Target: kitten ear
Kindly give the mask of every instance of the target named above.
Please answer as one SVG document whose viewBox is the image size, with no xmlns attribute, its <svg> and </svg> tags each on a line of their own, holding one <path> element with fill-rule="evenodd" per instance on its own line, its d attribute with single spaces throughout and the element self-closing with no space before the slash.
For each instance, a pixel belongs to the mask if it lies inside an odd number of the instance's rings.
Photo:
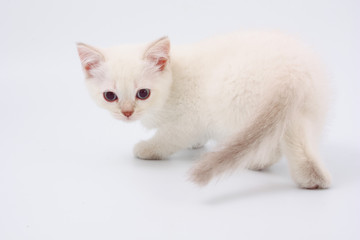
<svg viewBox="0 0 360 240">
<path fill-rule="evenodd" d="M 144 56 L 144 60 L 150 63 L 154 71 L 163 71 L 165 68 L 170 58 L 169 54 L 170 50 L 170 42 L 168 38 L 169 37 L 163 37 L 152 43 L 151 43 L 145 51 Z"/>
<path fill-rule="evenodd" d="M 77 43 L 77 48 L 81 63 L 85 72 L 88 78 L 89 77 L 93 77 L 94 75 L 94 70 L 96 70 L 101 64 L 105 59 L 103 55 L 100 51 L 95 48 L 85 44 L 81 43 Z"/>
</svg>

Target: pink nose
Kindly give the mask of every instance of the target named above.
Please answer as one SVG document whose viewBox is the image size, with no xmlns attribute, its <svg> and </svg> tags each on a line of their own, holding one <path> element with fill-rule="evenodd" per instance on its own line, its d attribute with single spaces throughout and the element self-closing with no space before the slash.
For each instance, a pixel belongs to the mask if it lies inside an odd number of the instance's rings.
<svg viewBox="0 0 360 240">
<path fill-rule="evenodd" d="M 130 117 L 133 113 L 133 111 L 124 111 L 122 112 L 124 116 L 125 114 L 126 117 Z"/>
</svg>

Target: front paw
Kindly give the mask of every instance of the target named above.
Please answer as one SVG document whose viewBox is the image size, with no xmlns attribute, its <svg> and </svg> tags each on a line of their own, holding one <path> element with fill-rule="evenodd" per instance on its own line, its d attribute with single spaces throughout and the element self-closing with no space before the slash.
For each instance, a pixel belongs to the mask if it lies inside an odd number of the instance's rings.
<svg viewBox="0 0 360 240">
<path fill-rule="evenodd" d="M 149 141 L 140 141 L 142 142 L 137 143 L 134 148 L 134 154 L 137 158 L 147 160 L 160 160 L 166 158 L 160 153 L 160 149 Z"/>
</svg>

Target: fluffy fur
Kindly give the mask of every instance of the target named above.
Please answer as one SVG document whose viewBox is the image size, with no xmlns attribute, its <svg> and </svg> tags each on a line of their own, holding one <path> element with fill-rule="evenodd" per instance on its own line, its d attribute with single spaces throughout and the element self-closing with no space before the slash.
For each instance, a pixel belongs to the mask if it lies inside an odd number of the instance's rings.
<svg viewBox="0 0 360 240">
<path fill-rule="evenodd" d="M 322 128 L 328 101 L 328 83 L 320 65 L 312 52 L 305 46 L 287 35 L 274 32 L 243 32 L 214 38 L 190 45 L 170 47 L 169 39 L 165 37 L 147 45 L 127 46 L 99 49 L 83 44 L 78 44 L 78 51 L 91 95 L 100 106 L 108 110 L 118 119 L 126 121 L 141 120 L 146 127 L 158 129 L 156 133 L 150 140 L 138 143 L 134 149 L 134 154 L 140 159 L 163 159 L 182 149 L 203 146 L 210 138 L 219 142 L 218 149 L 203 156 L 195 165 L 190 173 L 190 177 L 196 184 L 205 185 L 214 177 L 239 166 L 257 170 L 268 167 L 279 160 L 283 153 L 287 157 L 293 178 L 301 188 L 327 188 L 330 184 L 329 174 L 323 166 L 317 153 L 320 133 Z M 151 96 L 146 100 L 136 99 L 136 91 L 145 88 L 151 90 Z M 116 102 L 106 102 L 103 97 L 104 91 L 113 91 L 118 97 Z M 124 116 L 123 111 L 134 111 L 130 117 Z"/>
</svg>

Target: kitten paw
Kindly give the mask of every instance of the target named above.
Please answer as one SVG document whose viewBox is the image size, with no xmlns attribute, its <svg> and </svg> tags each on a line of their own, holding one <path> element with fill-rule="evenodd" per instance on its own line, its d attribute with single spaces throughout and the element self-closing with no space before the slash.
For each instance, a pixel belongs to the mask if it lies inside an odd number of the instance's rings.
<svg viewBox="0 0 360 240">
<path fill-rule="evenodd" d="M 274 163 L 275 162 L 267 162 L 269 163 L 261 164 L 259 163 L 249 164 L 246 168 L 253 171 L 260 171 L 265 170 L 271 167 Z"/>
<path fill-rule="evenodd" d="M 246 168 L 252 171 L 262 171 L 268 168 L 268 166 L 256 165 L 253 165 L 249 166 Z"/>
<path fill-rule="evenodd" d="M 312 162 L 305 162 L 298 166 L 300 170 L 293 173 L 293 177 L 295 181 L 299 186 L 299 187 L 307 189 L 325 189 L 330 187 L 331 183 L 331 177 L 329 173 L 327 171 L 316 164 Z"/>
<path fill-rule="evenodd" d="M 246 168 L 253 171 L 260 171 L 265 170 L 267 169 L 280 160 L 280 156 L 281 155 L 277 154 L 275 155 L 267 161 L 257 161 L 251 162 L 247 164 Z"/>
<path fill-rule="evenodd" d="M 204 147 L 204 144 L 200 143 L 198 143 L 194 145 L 190 148 L 195 149 L 199 149 Z"/>
<path fill-rule="evenodd" d="M 160 160 L 164 158 L 159 152 L 157 147 L 147 141 L 142 141 L 138 143 L 135 146 L 133 151 L 135 156 L 140 159 L 149 160 Z"/>
</svg>

